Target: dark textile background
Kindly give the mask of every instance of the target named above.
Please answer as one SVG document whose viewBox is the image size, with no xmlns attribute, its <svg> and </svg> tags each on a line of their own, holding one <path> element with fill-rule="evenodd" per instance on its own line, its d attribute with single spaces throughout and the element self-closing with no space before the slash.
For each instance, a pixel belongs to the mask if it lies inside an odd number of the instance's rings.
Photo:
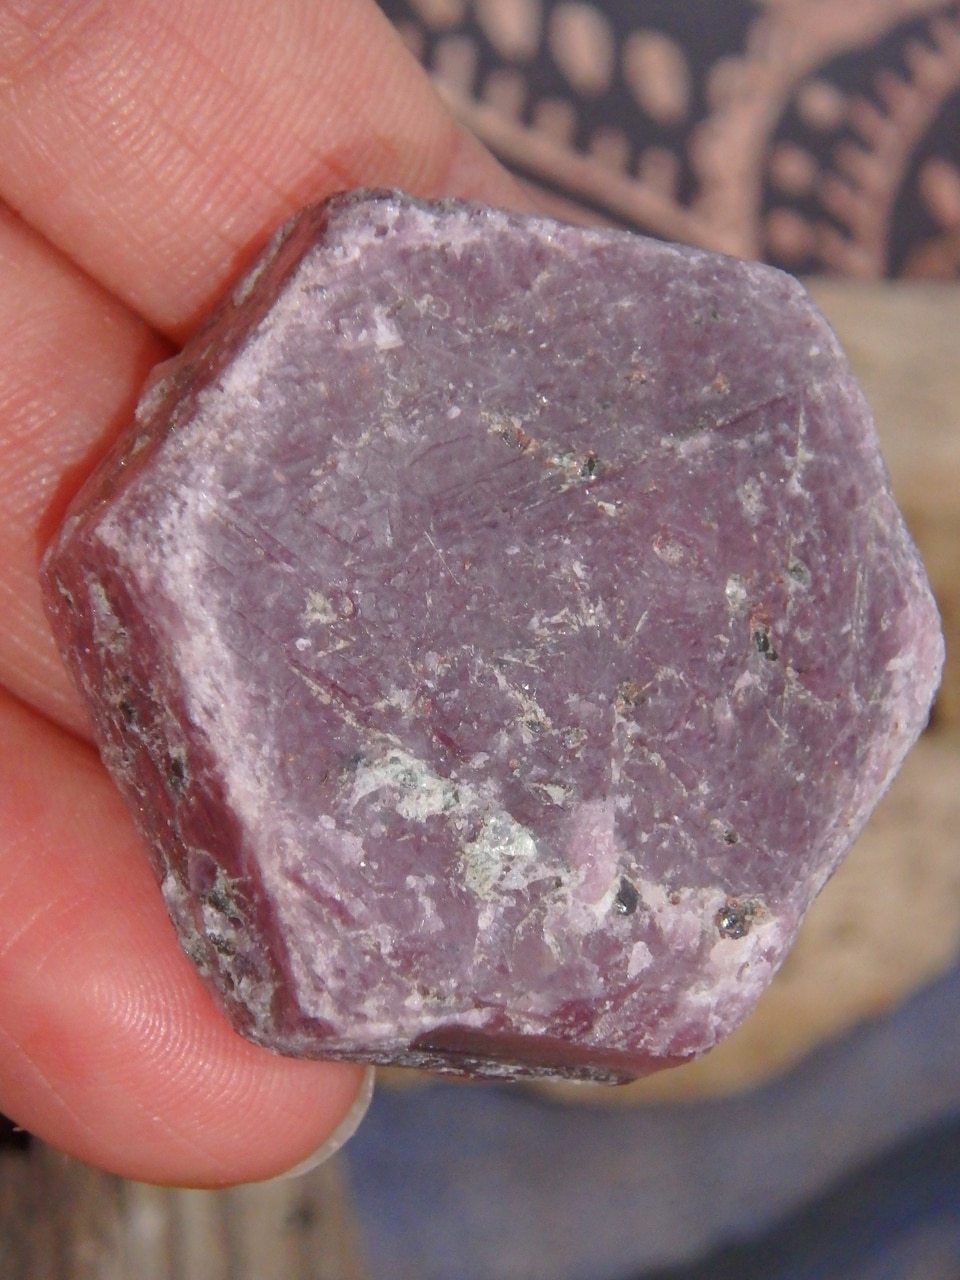
<svg viewBox="0 0 960 1280">
<path fill-rule="evenodd" d="M 544 190 L 560 216 L 608 220 L 662 236 L 765 260 L 794 271 L 876 278 L 891 276 L 960 279 L 960 4 L 943 0 L 381 0 L 382 6 L 460 114 L 510 166 Z"/>
</svg>

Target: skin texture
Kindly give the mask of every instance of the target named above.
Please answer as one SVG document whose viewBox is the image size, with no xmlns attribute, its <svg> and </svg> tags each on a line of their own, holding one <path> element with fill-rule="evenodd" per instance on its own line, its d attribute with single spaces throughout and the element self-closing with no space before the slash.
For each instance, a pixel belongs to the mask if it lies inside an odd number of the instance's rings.
<svg viewBox="0 0 960 1280">
<path fill-rule="evenodd" d="M 284 1060 L 244 1041 L 231 1032 L 178 947 L 142 848 L 90 742 L 86 715 L 56 652 L 40 603 L 36 574 L 40 554 L 73 493 L 127 419 L 147 370 L 184 340 L 282 219 L 299 205 L 356 185 L 395 185 L 422 195 L 456 195 L 524 208 L 530 200 L 479 146 L 461 132 L 371 0 L 0 0 L 0 395 L 0 814 L 0 1110 L 64 1151 L 125 1176 L 163 1183 L 213 1187 L 270 1177 L 302 1160 L 331 1134 L 355 1098 L 361 1071 L 353 1066 Z"/>
</svg>

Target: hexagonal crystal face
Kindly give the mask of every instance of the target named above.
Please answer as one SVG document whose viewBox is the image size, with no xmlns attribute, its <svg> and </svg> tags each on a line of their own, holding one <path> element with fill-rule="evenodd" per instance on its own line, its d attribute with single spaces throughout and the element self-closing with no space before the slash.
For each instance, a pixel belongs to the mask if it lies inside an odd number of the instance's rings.
<svg viewBox="0 0 960 1280">
<path fill-rule="evenodd" d="M 149 843 L 178 933 L 241 1031 L 283 1052 L 407 1063 L 492 1074 L 544 1071 L 621 1079 L 704 1051 L 744 1016 L 780 962 L 805 909 L 854 836 L 924 722 L 943 656 L 938 621 L 922 570 L 890 495 L 868 412 L 832 334 L 795 281 L 770 269 L 613 232 L 580 229 L 477 207 L 380 193 L 344 197 L 294 218 L 200 336 L 156 375 L 125 441 L 78 498 L 44 567 L 52 618 L 68 661 L 91 704 L 103 752 Z"/>
</svg>

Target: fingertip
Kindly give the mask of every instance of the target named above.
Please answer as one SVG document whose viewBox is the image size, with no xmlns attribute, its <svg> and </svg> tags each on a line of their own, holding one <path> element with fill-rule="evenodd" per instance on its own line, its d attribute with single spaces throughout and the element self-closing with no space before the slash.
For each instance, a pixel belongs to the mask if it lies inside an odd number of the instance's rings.
<svg viewBox="0 0 960 1280">
<path fill-rule="evenodd" d="M 118 796 L 91 749 L 0 693 L 0 1074 L 0 1110 L 53 1146 L 94 1165 L 129 1178 L 171 1185 L 216 1187 L 271 1178 L 305 1159 L 333 1135 L 354 1104 L 365 1073 L 359 1065 L 288 1059 L 245 1040 L 233 1030 L 178 945 L 147 859 Z"/>
<path fill-rule="evenodd" d="M 149 1163 L 123 1152 L 122 1166 L 113 1171 L 140 1181 L 208 1190 L 297 1178 L 322 1165 L 341 1149 L 355 1133 L 368 1111 L 374 1087 L 374 1071 L 359 1064 L 292 1060 L 255 1049 L 273 1060 L 270 1064 L 261 1059 L 254 1064 L 249 1100 L 237 1103 L 226 1125 L 219 1113 L 211 1133 L 209 1118 L 197 1113 L 202 1130 L 196 1135 L 203 1147 L 186 1160 L 165 1150 L 152 1152 Z"/>
<path fill-rule="evenodd" d="M 321 1143 L 305 1157 L 289 1168 L 274 1177 L 271 1181 L 296 1179 L 322 1166 L 341 1150 L 354 1135 L 368 1112 L 374 1092 L 376 1072 L 374 1067 L 367 1067 L 363 1072 L 359 1086 L 352 1102 L 334 1129 Z"/>
</svg>

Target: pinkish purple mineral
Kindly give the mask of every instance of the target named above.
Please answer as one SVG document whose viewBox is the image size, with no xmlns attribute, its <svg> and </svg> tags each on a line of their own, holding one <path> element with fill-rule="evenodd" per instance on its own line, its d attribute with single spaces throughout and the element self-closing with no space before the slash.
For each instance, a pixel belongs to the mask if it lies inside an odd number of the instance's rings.
<svg viewBox="0 0 960 1280">
<path fill-rule="evenodd" d="M 804 914 L 924 725 L 943 656 L 937 614 L 917 555 L 891 497 L 869 413 L 834 336 L 796 281 L 771 269 L 605 230 L 587 230 L 454 202 L 422 203 L 396 193 L 356 193 L 304 211 L 285 227 L 208 326 L 151 381 L 127 436 L 78 497 L 44 565 L 50 613 L 65 656 L 91 707 L 102 751 L 148 842 L 179 937 L 243 1034 L 284 1053 L 417 1065 L 481 1075 L 549 1074 L 625 1079 L 706 1051 L 745 1016 L 781 961 Z"/>
</svg>

